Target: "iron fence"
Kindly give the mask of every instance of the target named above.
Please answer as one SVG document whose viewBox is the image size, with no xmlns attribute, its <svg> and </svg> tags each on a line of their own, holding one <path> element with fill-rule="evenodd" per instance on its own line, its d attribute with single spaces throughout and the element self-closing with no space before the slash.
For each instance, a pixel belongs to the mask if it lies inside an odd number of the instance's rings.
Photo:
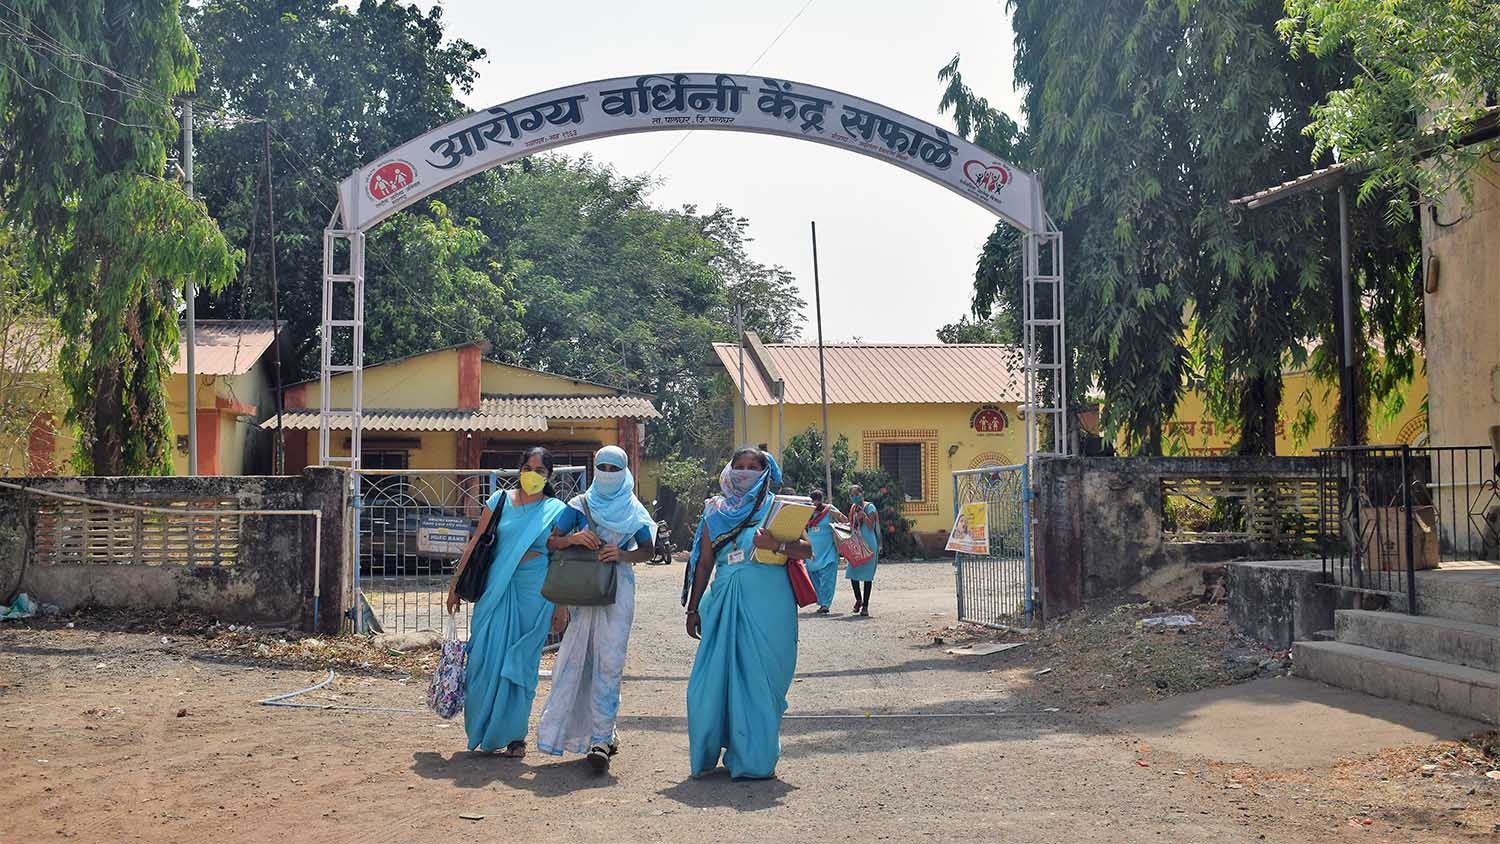
<svg viewBox="0 0 1500 844">
<path fill-rule="evenodd" d="M 998 627 L 1030 624 L 1033 606 L 1029 471 L 1025 464 L 954 472 L 955 521 L 967 505 L 984 503 L 984 524 L 983 545 L 974 551 L 959 551 L 954 555 L 958 616 L 963 621 Z"/>
<path fill-rule="evenodd" d="M 1322 542 L 1323 571 L 1330 581 L 1345 589 L 1388 595 L 1404 600 L 1407 612 L 1417 612 L 1416 571 L 1456 560 L 1491 559 L 1500 549 L 1500 473 L 1494 450 L 1490 446 L 1414 447 L 1404 445 L 1321 448 L 1323 481 L 1321 507 L 1326 521 L 1338 525 Z"/>
<path fill-rule="evenodd" d="M 518 470 L 464 470 L 370 469 L 359 471 L 362 492 L 357 517 L 358 565 L 353 588 L 370 608 L 370 616 L 384 632 L 398 633 L 442 629 L 445 612 L 444 602 L 462 549 L 475 529 L 489 497 L 498 489 L 507 490 L 517 487 Z M 566 500 L 587 487 L 586 467 L 570 466 L 555 469 L 551 480 L 559 498 Z M 471 608 L 465 603 L 458 614 L 457 625 L 461 638 L 468 635 Z M 361 618 L 360 629 L 369 624 Z"/>
</svg>

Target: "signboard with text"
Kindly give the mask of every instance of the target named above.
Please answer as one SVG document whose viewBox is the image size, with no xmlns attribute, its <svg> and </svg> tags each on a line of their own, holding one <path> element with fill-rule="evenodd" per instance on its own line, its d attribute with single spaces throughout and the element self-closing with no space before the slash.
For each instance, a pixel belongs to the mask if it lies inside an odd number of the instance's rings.
<svg viewBox="0 0 1500 844">
<path fill-rule="evenodd" d="M 472 523 L 468 518 L 450 516 L 424 515 L 419 520 L 416 538 L 417 553 L 422 556 L 445 557 L 456 558 L 460 556 L 471 535 Z"/>
<path fill-rule="evenodd" d="M 766 133 L 803 139 L 842 148 L 884 160 L 943 185 L 1027 232 L 1035 229 L 1034 177 L 939 127 L 872 102 L 827 89 L 755 74 L 671 73 L 619 78 L 570 86 L 523 98 L 463 117 L 404 144 L 356 171 L 339 185 L 344 229 L 361 231 L 439 189 L 481 171 L 535 153 L 593 139 L 629 133 L 670 130 L 723 130 Z"/>
</svg>

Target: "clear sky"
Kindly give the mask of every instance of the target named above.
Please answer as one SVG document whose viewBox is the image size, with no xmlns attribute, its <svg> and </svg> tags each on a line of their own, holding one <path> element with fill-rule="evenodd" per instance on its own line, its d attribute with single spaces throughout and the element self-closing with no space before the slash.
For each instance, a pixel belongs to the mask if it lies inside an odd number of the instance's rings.
<svg viewBox="0 0 1500 844">
<path fill-rule="evenodd" d="M 751 134 L 696 132 L 668 156 L 684 134 L 654 133 L 613 138 L 566 147 L 565 155 L 588 154 L 626 174 L 656 173 L 655 203 L 671 207 L 692 203 L 705 212 L 722 203 L 751 220 L 752 255 L 764 263 L 784 265 L 796 275 L 809 304 L 804 339 L 813 340 L 813 276 L 808 221 L 817 220 L 826 341 L 935 342 L 935 329 L 967 313 L 975 259 L 996 218 L 969 202 L 913 174 L 867 157 L 811 143 Z M 446 31 L 487 49 L 480 80 L 465 102 L 477 109 L 559 86 L 602 78 L 666 72 L 746 72 L 807 0 L 562 0 L 499 3 L 492 0 L 444 0 Z M 757 72 L 846 92 L 952 129 L 952 121 L 938 114 L 938 69 L 960 52 L 965 80 L 994 105 L 1019 118 L 1019 98 L 1012 86 L 1012 38 L 1003 0 L 815 0 L 753 68 Z"/>
</svg>

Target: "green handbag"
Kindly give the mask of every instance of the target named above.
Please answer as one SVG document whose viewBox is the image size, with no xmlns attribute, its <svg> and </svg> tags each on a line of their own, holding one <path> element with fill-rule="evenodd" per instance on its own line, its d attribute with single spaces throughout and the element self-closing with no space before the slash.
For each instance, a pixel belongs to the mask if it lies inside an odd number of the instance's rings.
<svg viewBox="0 0 1500 844">
<path fill-rule="evenodd" d="M 597 552 L 582 548 L 570 547 L 551 554 L 547 573 L 541 591 L 543 597 L 560 606 L 606 606 L 615 603 L 617 586 L 617 566 L 624 563 L 603 563 L 597 557 Z M 585 500 L 584 511 L 592 526 L 593 520 Z"/>
</svg>

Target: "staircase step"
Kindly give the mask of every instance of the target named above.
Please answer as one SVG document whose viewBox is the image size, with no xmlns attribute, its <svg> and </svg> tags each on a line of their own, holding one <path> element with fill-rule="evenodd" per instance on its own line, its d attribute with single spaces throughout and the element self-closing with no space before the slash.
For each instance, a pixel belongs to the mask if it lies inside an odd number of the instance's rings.
<svg viewBox="0 0 1500 844">
<path fill-rule="evenodd" d="M 1416 572 L 1417 610 L 1419 614 L 1487 625 L 1500 625 L 1500 566 L 1479 562 L 1444 563 L 1439 569 Z M 1406 608 L 1401 600 L 1401 610 Z"/>
<path fill-rule="evenodd" d="M 1492 724 L 1500 724 L 1500 673 L 1462 666 L 1340 642 L 1298 642 L 1293 645 L 1294 673 L 1298 676 L 1380 697 L 1399 700 Z"/>
<path fill-rule="evenodd" d="M 1336 614 L 1336 641 L 1488 671 L 1500 671 L 1500 627 L 1426 616 L 1415 616 L 1390 612 L 1358 610 L 1338 610 Z"/>
</svg>

